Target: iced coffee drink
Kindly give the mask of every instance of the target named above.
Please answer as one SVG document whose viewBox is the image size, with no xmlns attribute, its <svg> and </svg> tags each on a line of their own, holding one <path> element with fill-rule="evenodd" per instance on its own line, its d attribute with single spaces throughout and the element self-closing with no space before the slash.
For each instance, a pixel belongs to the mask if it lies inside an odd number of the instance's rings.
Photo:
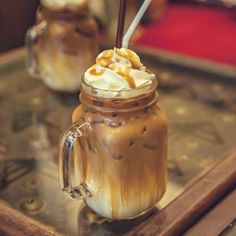
<svg viewBox="0 0 236 236">
<path fill-rule="evenodd" d="M 115 50 L 106 50 L 97 57 L 96 64 L 87 70 L 83 77 L 80 98 L 81 103 L 73 113 L 73 126 L 64 135 L 61 142 L 61 149 L 60 164 L 62 189 L 75 198 L 77 193 L 84 198 L 87 205 L 96 212 L 105 217 L 113 219 L 126 219 L 138 216 L 154 206 L 162 197 L 166 188 L 167 158 L 167 121 L 165 113 L 159 106 L 157 102 L 158 96 L 156 89 L 157 82 L 155 76 L 144 67 L 137 54 L 130 50 L 122 48 Z M 65 170 L 71 145 L 75 145 L 70 158 L 74 159 L 76 179 L 79 183 L 79 187 L 71 187 L 69 173 Z"/>
<path fill-rule="evenodd" d="M 96 22 L 89 12 L 87 1 L 83 0 L 41 0 L 41 6 L 37 12 L 37 21 L 35 26 L 28 31 L 26 38 L 26 44 L 28 48 L 27 65 L 29 73 L 34 76 L 42 78 L 46 85 L 53 90 L 64 92 L 73 92 L 78 91 L 81 83 L 80 79 L 85 70 L 92 65 L 95 58 L 98 52 L 98 41 L 97 43 L 98 30 Z"/>
</svg>

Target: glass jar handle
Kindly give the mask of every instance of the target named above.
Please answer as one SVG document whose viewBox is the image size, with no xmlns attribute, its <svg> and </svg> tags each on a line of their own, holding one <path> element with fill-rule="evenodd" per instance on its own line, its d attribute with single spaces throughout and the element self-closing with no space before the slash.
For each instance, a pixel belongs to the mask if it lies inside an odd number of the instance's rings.
<svg viewBox="0 0 236 236">
<path fill-rule="evenodd" d="M 71 175 L 71 166 L 73 153 L 73 149 L 75 141 L 81 142 L 81 138 L 87 136 L 88 124 L 89 123 L 85 120 L 83 119 L 73 125 L 72 127 L 65 131 L 60 140 L 59 149 L 59 170 L 60 186 L 63 192 L 64 192 L 72 198 L 75 199 L 86 197 L 91 197 L 92 196 L 86 184 L 83 182 L 80 183 L 79 186 L 75 187 L 72 186 Z"/>
<path fill-rule="evenodd" d="M 37 53 L 35 51 L 34 47 L 37 43 L 38 38 L 44 33 L 47 27 L 47 25 L 46 21 L 42 21 L 41 23 L 32 27 L 27 31 L 26 36 L 25 42 L 27 51 L 26 62 L 26 67 L 30 75 L 34 77 L 40 77 L 40 70 L 37 57 Z"/>
</svg>

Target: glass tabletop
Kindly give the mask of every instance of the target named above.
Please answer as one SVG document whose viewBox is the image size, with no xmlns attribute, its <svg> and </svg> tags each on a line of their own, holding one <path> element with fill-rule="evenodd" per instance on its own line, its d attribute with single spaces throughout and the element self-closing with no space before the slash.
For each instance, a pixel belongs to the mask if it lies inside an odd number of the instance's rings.
<svg viewBox="0 0 236 236">
<path fill-rule="evenodd" d="M 236 122 L 236 83 L 227 80 L 221 76 L 210 74 L 200 71 L 195 71 L 149 58 L 147 53 L 143 58 L 145 64 L 157 75 L 159 84 L 160 104 L 167 112 L 169 123 L 169 159 L 167 192 L 163 198 L 151 212 L 147 215 L 132 221 L 110 221 L 96 215 L 80 201 L 73 201 L 67 198 L 60 190 L 58 180 L 58 142 L 61 132 L 71 124 L 71 115 L 73 110 L 79 103 L 79 94 L 58 94 L 46 88 L 41 80 L 31 79 L 26 72 L 24 64 L 24 57 L 0 66 L 0 102 L 1 106 L 0 119 L 0 198 L 9 203 L 12 207 L 41 222 L 52 226 L 62 233 L 69 236 L 80 235 L 122 235 L 145 218 L 166 206 L 185 190 L 191 183 L 232 150 L 235 144 Z"/>
</svg>

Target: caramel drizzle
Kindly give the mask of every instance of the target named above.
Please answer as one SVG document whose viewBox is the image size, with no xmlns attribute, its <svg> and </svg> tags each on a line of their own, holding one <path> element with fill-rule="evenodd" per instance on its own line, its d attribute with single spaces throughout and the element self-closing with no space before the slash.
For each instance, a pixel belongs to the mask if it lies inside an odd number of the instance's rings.
<svg viewBox="0 0 236 236">
<path fill-rule="evenodd" d="M 97 76 L 102 75 L 105 71 L 105 69 L 101 69 L 100 71 L 97 71 L 96 68 L 93 68 L 88 72 L 92 75 Z"/>
<path fill-rule="evenodd" d="M 114 63 L 111 58 L 113 52 L 111 51 L 113 50 L 106 50 L 105 52 L 104 50 L 103 56 L 97 59 L 96 62 L 97 63 L 106 68 L 114 69 Z M 130 69 L 128 68 L 124 71 L 118 69 L 117 75 L 118 74 L 124 78 L 127 82 L 130 88 L 135 88 L 136 86 L 134 79 L 134 78 L 129 75 Z M 116 49 L 116 53 L 121 57 L 125 58 L 131 62 L 132 68 L 136 68 L 139 69 L 140 67 L 140 63 L 136 60 L 135 60 L 133 55 L 132 55 L 129 51 L 127 55 L 123 53 Z M 90 70 L 90 74 L 95 76 L 99 76 L 103 74 L 105 71 L 105 69 L 102 69 L 99 71 L 96 70 L 96 67 L 94 67 Z"/>
<path fill-rule="evenodd" d="M 106 57 L 102 57 L 98 59 L 97 58 L 97 63 L 104 67 L 108 67 L 111 63 L 113 63 L 111 60 L 111 58 Z"/>
<path fill-rule="evenodd" d="M 124 71 L 118 71 L 117 73 L 123 77 L 128 83 L 130 88 L 135 88 L 136 86 L 135 82 L 134 81 L 133 77 L 129 76 L 129 73 L 130 69 L 127 69 L 127 70 L 123 72 Z"/>
<path fill-rule="evenodd" d="M 102 55 L 103 55 L 103 56 L 97 59 L 96 58 L 96 63 L 100 64 L 102 66 L 107 67 L 113 62 L 111 61 L 112 53 L 113 53 L 112 50 L 105 50 Z"/>
<path fill-rule="evenodd" d="M 120 49 L 115 49 L 115 51 L 117 55 L 126 59 L 129 60 L 132 66 L 132 68 L 136 69 L 140 69 L 140 64 L 142 64 L 138 61 L 140 60 L 135 59 L 135 57 L 132 53 L 128 51 L 125 53 L 119 50 Z"/>
</svg>

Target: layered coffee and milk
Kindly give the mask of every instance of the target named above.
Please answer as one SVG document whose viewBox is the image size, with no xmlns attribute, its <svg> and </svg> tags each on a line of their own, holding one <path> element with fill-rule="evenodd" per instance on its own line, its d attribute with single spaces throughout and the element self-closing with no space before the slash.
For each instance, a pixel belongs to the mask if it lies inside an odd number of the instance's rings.
<svg viewBox="0 0 236 236">
<path fill-rule="evenodd" d="M 34 65 L 37 64 L 37 70 L 36 75 L 42 78 L 47 86 L 53 90 L 65 92 L 73 92 L 78 91 L 81 83 L 80 79 L 86 69 L 92 65 L 98 52 L 98 28 L 95 20 L 89 12 L 87 1 L 83 0 L 41 0 L 42 6 L 38 11 L 37 18 L 37 26 L 33 27 L 32 35 L 38 34 L 37 39 L 35 42 L 34 50 L 36 61 L 30 63 Z M 36 72 L 29 68 L 30 72 L 33 76 Z"/>
<path fill-rule="evenodd" d="M 99 55 L 96 60 L 96 64 L 87 70 L 84 76 L 82 86 L 82 90 L 80 98 L 82 104 L 73 112 L 73 122 L 75 123 L 82 119 L 86 120 L 88 124 L 87 133 L 76 145 L 74 151 L 74 157 L 77 163 L 75 168 L 79 182 L 86 183 L 86 190 L 90 194 L 85 200 L 88 205 L 99 214 L 105 217 L 116 219 L 126 219 L 140 215 L 155 205 L 161 198 L 165 192 L 166 184 L 167 160 L 167 122 L 165 112 L 161 110 L 157 104 L 156 80 L 154 74 L 148 72 L 141 62 L 137 54 L 130 50 L 122 48 L 120 49 L 115 48 L 114 50 L 106 50 Z"/>
</svg>

